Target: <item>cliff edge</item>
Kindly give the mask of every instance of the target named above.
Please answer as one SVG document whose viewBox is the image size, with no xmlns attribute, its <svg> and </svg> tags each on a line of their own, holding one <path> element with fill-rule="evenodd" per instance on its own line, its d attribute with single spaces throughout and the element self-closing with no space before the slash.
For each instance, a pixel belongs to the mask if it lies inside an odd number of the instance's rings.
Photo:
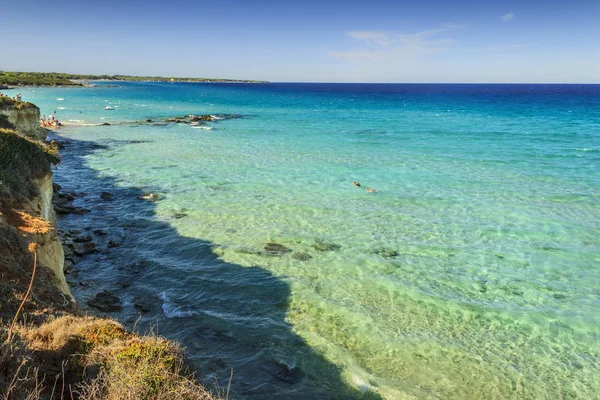
<svg viewBox="0 0 600 400">
<path fill-rule="evenodd" d="M 15 101 L 2 103 L 0 117 L 0 398 L 7 399 L 133 399 L 198 399 L 211 400 L 217 398 L 202 387 L 184 369 L 184 352 L 177 344 L 160 337 L 142 336 L 129 332 L 116 322 L 109 319 L 80 316 L 63 274 L 64 252 L 57 233 L 56 218 L 52 204 L 53 187 L 51 166 L 60 161 L 55 145 L 34 140 L 40 137 L 39 130 L 31 128 L 35 117 L 36 126 L 40 110 L 34 106 L 24 106 Z"/>
<path fill-rule="evenodd" d="M 5 96 L 0 98 L 0 128 L 8 128 L 13 129 L 24 135 L 37 140 L 44 140 L 47 135 L 47 131 L 39 126 L 40 118 L 40 110 L 35 104 L 27 102 L 18 101 Z"/>
</svg>

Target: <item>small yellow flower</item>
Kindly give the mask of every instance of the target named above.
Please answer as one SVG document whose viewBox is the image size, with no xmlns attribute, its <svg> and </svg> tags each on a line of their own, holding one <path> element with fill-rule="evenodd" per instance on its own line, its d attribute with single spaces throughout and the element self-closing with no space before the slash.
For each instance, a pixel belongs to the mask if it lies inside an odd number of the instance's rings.
<svg viewBox="0 0 600 400">
<path fill-rule="evenodd" d="M 29 252 L 34 253 L 36 252 L 37 248 L 37 244 L 34 242 L 33 242 L 29 244 L 28 248 Z"/>
</svg>

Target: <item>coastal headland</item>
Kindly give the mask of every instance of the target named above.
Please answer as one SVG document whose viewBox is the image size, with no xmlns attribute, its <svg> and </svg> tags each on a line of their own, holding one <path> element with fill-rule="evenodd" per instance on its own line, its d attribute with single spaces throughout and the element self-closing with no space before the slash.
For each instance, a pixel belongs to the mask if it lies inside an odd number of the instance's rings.
<svg viewBox="0 0 600 400">
<path fill-rule="evenodd" d="M 184 352 L 178 344 L 157 336 L 134 334 L 112 319 L 83 316 L 79 310 L 65 278 L 65 249 L 61 243 L 66 239 L 57 226 L 55 207 L 70 194 L 57 194 L 58 186 L 52 183 L 52 166 L 61 162 L 56 143 L 39 140 L 46 135 L 38 126 L 39 110 L 35 105 L 5 98 L 0 105 L 0 277 L 0 395 L 6 399 L 72 398 L 77 399 L 213 399 L 222 397 L 217 389 L 211 393 L 197 383 L 184 362 Z M 75 251 L 83 254 L 90 251 L 90 243 L 75 236 Z"/>
</svg>

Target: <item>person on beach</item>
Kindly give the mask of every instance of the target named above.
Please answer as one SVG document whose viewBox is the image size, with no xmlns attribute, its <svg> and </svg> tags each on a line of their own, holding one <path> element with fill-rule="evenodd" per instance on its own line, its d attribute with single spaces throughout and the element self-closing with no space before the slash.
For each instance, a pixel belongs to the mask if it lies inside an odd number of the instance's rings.
<svg viewBox="0 0 600 400">
<path fill-rule="evenodd" d="M 19 92 L 16 96 L 16 100 L 19 101 L 21 101 L 21 95 Z"/>
</svg>

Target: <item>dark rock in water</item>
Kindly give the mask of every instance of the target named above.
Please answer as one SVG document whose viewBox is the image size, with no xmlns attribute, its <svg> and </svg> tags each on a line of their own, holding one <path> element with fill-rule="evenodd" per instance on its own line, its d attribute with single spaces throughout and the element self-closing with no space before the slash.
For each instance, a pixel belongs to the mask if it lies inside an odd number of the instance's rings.
<svg viewBox="0 0 600 400">
<path fill-rule="evenodd" d="M 82 235 L 75 237 L 73 240 L 74 242 L 79 243 L 91 242 L 92 241 L 92 237 L 89 235 Z"/>
<path fill-rule="evenodd" d="M 104 123 L 103 123 L 99 126 L 110 126 L 111 124 L 106 122 Z"/>
<path fill-rule="evenodd" d="M 65 140 L 59 140 L 61 141 L 56 141 L 57 143 L 58 149 L 61 150 L 65 149 L 67 146 L 71 144 L 71 141 Z"/>
<path fill-rule="evenodd" d="M 56 213 L 59 214 L 72 214 L 70 213 L 78 214 L 82 215 L 83 214 L 91 212 L 91 210 L 81 207 L 77 207 L 66 205 L 62 205 L 60 206 L 55 206 L 54 208 Z"/>
<path fill-rule="evenodd" d="M 373 251 L 373 253 L 385 258 L 393 258 L 398 256 L 399 255 L 395 250 L 387 249 L 381 248 L 383 249 L 377 249 Z"/>
<path fill-rule="evenodd" d="M 82 256 L 86 254 L 88 254 L 96 252 L 96 247 L 95 243 L 91 242 L 86 242 L 84 243 L 78 243 L 74 244 L 73 248 L 73 252 L 77 255 Z"/>
<path fill-rule="evenodd" d="M 92 299 L 87 301 L 88 305 L 97 309 L 104 312 L 113 312 L 122 310 L 122 304 L 120 299 L 109 291 L 105 290 L 105 291 L 99 293 Z"/>
<path fill-rule="evenodd" d="M 295 384 L 299 382 L 302 378 L 303 374 L 299 367 L 294 366 L 290 366 L 285 363 L 281 361 L 273 361 L 264 365 L 263 369 L 271 375 L 275 379 L 278 381 L 290 384 Z"/>
<path fill-rule="evenodd" d="M 146 119 L 147 124 L 148 123 L 152 122 L 152 119 Z"/>
<path fill-rule="evenodd" d="M 274 243 L 267 243 L 267 245 L 263 248 L 267 251 L 268 255 L 279 256 L 292 251 L 292 250 L 280 244 Z"/>
<path fill-rule="evenodd" d="M 62 189 L 61 185 L 57 184 L 58 183 L 54 183 L 52 184 L 53 190 L 54 192 L 58 192 Z"/>
<path fill-rule="evenodd" d="M 99 229 L 93 229 L 92 232 L 97 235 L 102 236 L 104 236 L 108 234 L 105 230 Z"/>
<path fill-rule="evenodd" d="M 137 296 L 133 298 L 134 307 L 145 313 L 151 311 L 152 309 L 152 302 L 147 299 L 143 299 Z"/>
<path fill-rule="evenodd" d="M 61 205 L 72 201 L 76 198 L 68 193 L 62 192 L 54 192 L 52 198 L 53 203 L 56 205 Z"/>
<path fill-rule="evenodd" d="M 122 288 L 126 288 L 130 287 L 131 283 L 126 279 L 122 279 L 117 282 L 117 285 Z"/>
<path fill-rule="evenodd" d="M 174 219 L 181 219 L 186 217 L 189 215 L 184 211 L 180 212 L 176 212 L 173 216 Z"/>
<path fill-rule="evenodd" d="M 120 243 L 113 240 L 109 240 L 107 244 L 108 249 L 109 248 L 113 248 L 120 247 Z"/>
<path fill-rule="evenodd" d="M 203 122 L 217 121 L 230 119 L 241 118 L 243 115 L 235 114 L 226 114 L 208 115 L 206 114 L 201 116 L 191 115 L 182 116 L 166 118 L 164 121 L 168 123 L 173 123 L 192 124 L 196 125 Z"/>
<path fill-rule="evenodd" d="M 302 252 L 299 252 L 294 254 L 293 253 L 292 257 L 297 260 L 303 261 L 307 261 L 313 258 L 310 254 Z"/>
<path fill-rule="evenodd" d="M 62 206 L 66 205 L 69 201 L 67 198 L 58 196 L 53 196 L 53 204 L 56 206 Z"/>
<path fill-rule="evenodd" d="M 132 273 L 137 274 L 151 265 L 151 262 L 150 262 L 146 260 L 141 260 L 141 261 L 134 263 L 129 264 L 123 267 L 117 267 L 120 269 L 124 269 Z"/>
<path fill-rule="evenodd" d="M 112 201 L 113 199 L 113 193 L 109 192 L 103 191 L 100 196 L 102 200 L 108 201 Z"/>
<path fill-rule="evenodd" d="M 341 245 L 334 244 L 321 241 L 317 241 L 313 247 L 317 250 L 320 251 L 330 251 L 339 250 L 341 247 Z"/>
</svg>

